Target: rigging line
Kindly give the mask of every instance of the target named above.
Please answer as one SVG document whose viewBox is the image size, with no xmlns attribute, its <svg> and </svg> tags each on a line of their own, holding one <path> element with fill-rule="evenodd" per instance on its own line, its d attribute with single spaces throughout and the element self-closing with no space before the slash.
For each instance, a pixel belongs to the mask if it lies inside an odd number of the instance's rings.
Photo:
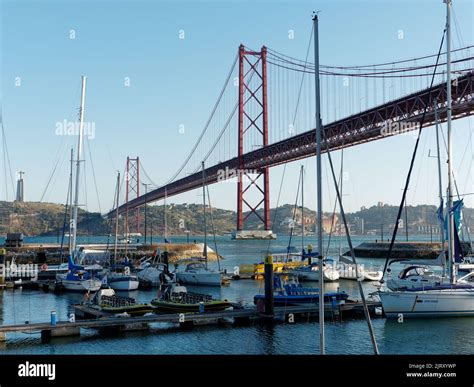
<svg viewBox="0 0 474 387">
<path fill-rule="evenodd" d="M 3 114 L 2 106 L 0 104 L 0 121 L 2 128 L 3 147 L 4 157 L 5 180 L 6 181 L 7 179 L 7 164 L 9 165 L 8 166 L 12 188 L 13 198 L 15 197 L 15 190 L 13 177 L 9 154 L 7 144 L 5 131 L 4 127 Z M 7 194 L 6 200 L 8 200 L 8 196 Z M 7 192 L 7 187 L 5 187 L 5 188 Z"/>
<path fill-rule="evenodd" d="M 63 220 L 63 227 L 61 239 L 60 250 L 60 263 L 62 263 L 63 257 L 63 250 L 65 234 L 66 226 L 67 222 L 67 218 L 69 207 L 68 209 L 70 190 L 70 182 L 68 185 L 67 196 L 64 215 Z M 72 179 L 70 175 L 69 180 Z"/>
<path fill-rule="evenodd" d="M 213 238 L 215 252 L 217 259 L 218 269 L 220 272 L 221 268 L 220 265 L 220 260 L 217 245 L 216 233 L 215 229 L 213 213 L 210 196 L 209 189 L 209 185 L 206 185 L 207 192 L 207 196 L 210 212 L 211 224 L 212 228 Z"/>
<path fill-rule="evenodd" d="M 458 200 L 460 200 L 461 196 L 458 187 L 457 180 L 453 169 L 452 175 L 454 186 Z M 446 139 L 445 138 L 443 129 L 441 123 L 439 125 L 441 135 L 445 149 L 446 153 L 448 151 Z M 471 243 L 471 240 L 469 231 L 466 222 L 463 222 L 463 226 L 466 230 L 466 233 L 468 237 L 469 242 Z M 468 177 L 469 175 L 471 170 L 472 164 L 472 158 L 471 161 L 468 171 Z M 464 191 L 466 191 L 467 180 L 464 187 Z M 462 208 L 460 213 L 464 214 L 464 210 Z M 466 147 L 466 151 L 469 144 L 469 141 Z M 462 163 L 459 168 L 459 171 L 461 168 Z M 464 197 L 467 194 L 463 194 Z"/>
<path fill-rule="evenodd" d="M 274 226 L 277 218 L 278 212 L 278 208 L 280 200 L 282 189 L 288 161 L 285 161 L 282 176 L 280 183 L 279 191 L 277 199 L 276 206 L 274 213 L 274 216 L 272 222 L 272 229 Z M 312 41 L 312 37 L 314 32 L 314 23 L 313 25 L 311 31 L 306 54 L 306 63 L 308 60 L 309 54 Z M 269 239 L 267 247 L 267 256 L 269 254 L 272 239 Z M 302 90 L 302 87 L 303 83 L 301 83 L 300 85 L 299 92 L 297 93 L 301 94 Z M 295 118 L 294 116 L 293 127 L 294 127 L 295 122 Z M 304 77 L 304 72 L 302 75 L 303 79 Z M 299 106 L 296 106 L 296 110 L 297 108 Z M 299 97 L 298 100 L 299 102 Z"/>
<path fill-rule="evenodd" d="M 462 36 L 462 33 L 459 28 L 459 25 L 455 10 L 454 11 L 454 7 L 453 6 L 452 11 L 453 19 L 457 37 L 460 45 L 463 46 L 464 46 L 464 40 Z M 467 51 L 468 51 L 467 55 L 469 55 L 470 50 L 468 47 Z M 463 54 L 464 53 L 461 53 L 461 57 Z"/>
<path fill-rule="evenodd" d="M 239 56 L 238 52 L 232 65 L 225 82 L 211 113 L 206 123 L 204 128 L 199 137 L 197 141 L 181 166 L 178 170 L 165 184 L 166 185 L 172 182 L 181 172 L 184 169 L 199 145 L 211 122 L 218 107 L 222 97 L 226 89 L 233 72 Z"/>
<path fill-rule="evenodd" d="M 415 180 L 415 185 L 413 191 L 412 199 L 412 203 L 414 202 L 416 193 L 417 192 L 418 184 L 420 180 L 421 170 L 422 170 L 424 158 L 421 158 L 421 161 L 418 166 L 417 178 Z M 425 151 L 428 144 L 429 137 L 425 135 L 423 147 L 422 154 L 425 154 Z M 408 206 L 408 203 L 405 204 Z M 408 227 L 408 224 L 405 226 Z"/>
<path fill-rule="evenodd" d="M 101 208 L 100 200 L 97 183 L 94 165 L 91 152 L 89 138 L 90 137 L 86 136 L 86 141 L 88 152 L 90 162 L 93 178 L 96 196 L 98 205 L 99 213 L 102 213 Z"/>
<path fill-rule="evenodd" d="M 298 183 L 296 195 L 294 208 L 293 209 L 293 213 L 291 227 L 289 239 L 287 249 L 287 259 L 289 258 L 290 248 L 292 240 L 294 229 L 295 227 L 296 211 L 298 204 L 299 195 L 301 183 L 301 172 L 298 181 Z"/>
<path fill-rule="evenodd" d="M 411 175 L 416 157 L 417 152 L 424 123 L 428 107 L 426 104 L 421 118 L 420 125 L 416 142 L 413 152 L 408 173 L 404 188 L 400 205 L 398 210 L 397 217 L 392 236 L 386 260 L 383 271 L 383 276 L 384 276 L 391 256 L 397 233 L 399 226 L 399 222 L 405 202 L 408 188 L 410 181 Z M 436 60 L 436 65 L 438 64 L 444 42 L 445 37 L 446 33 L 446 27 L 443 32 L 443 33 L 438 52 L 438 56 Z M 436 66 L 434 72 L 432 76 L 431 83 L 430 87 L 432 87 L 435 79 Z M 384 281 L 382 276 L 382 278 L 381 283 L 385 282 Z"/>
<path fill-rule="evenodd" d="M 344 225 L 347 238 L 347 242 L 350 250 L 352 259 L 356 274 L 358 288 L 363 305 L 363 309 L 367 324 L 373 348 L 374 354 L 378 355 L 379 352 L 373 328 L 370 315 L 362 286 L 361 281 L 359 281 L 359 270 L 353 246 L 347 221 L 337 180 L 327 139 L 324 131 L 321 131 L 325 138 L 326 148 L 326 152 L 330 166 L 338 202 L 339 202 L 340 212 Z"/>
<path fill-rule="evenodd" d="M 64 155 L 62 157 L 61 154 L 62 154 L 60 150 L 62 149 L 63 142 L 61 140 L 60 149 L 58 151 L 56 163 L 55 163 L 46 185 L 43 191 L 39 201 L 42 202 L 46 195 L 48 190 L 59 164 L 61 163 L 62 166 L 62 162 Z"/>
<path fill-rule="evenodd" d="M 320 65 L 320 67 L 327 68 L 346 69 L 354 69 L 384 66 L 387 66 L 395 64 L 411 62 L 418 60 L 433 58 L 439 56 L 436 54 L 431 54 L 433 55 L 428 55 L 421 57 L 409 59 L 398 61 L 388 62 L 384 63 L 367 65 L 349 66 L 338 66 Z M 294 61 L 303 62 L 303 60 L 286 55 L 270 48 L 266 48 L 273 56 L 277 56 L 276 54 L 280 55 L 287 58 L 294 60 Z M 451 52 L 455 52 L 472 48 L 474 45 L 470 45 L 468 46 L 459 48 L 455 50 L 451 50 Z M 309 63 L 309 67 L 313 66 L 314 68 L 314 63 Z M 439 55 L 443 55 L 447 53 L 443 52 Z"/>
<path fill-rule="evenodd" d="M 328 239 L 328 242 L 325 256 L 328 256 L 329 254 L 330 245 L 335 221 L 335 216 L 337 204 L 337 195 L 334 200 L 334 205 L 333 209 L 332 216 L 330 231 Z M 341 188 L 341 192 L 342 190 L 343 169 L 343 153 L 344 147 L 342 147 L 341 150 L 341 167 L 339 175 L 338 183 Z M 328 184 L 329 186 L 329 177 L 327 173 Z M 340 229 L 339 232 L 340 234 Z"/>
</svg>

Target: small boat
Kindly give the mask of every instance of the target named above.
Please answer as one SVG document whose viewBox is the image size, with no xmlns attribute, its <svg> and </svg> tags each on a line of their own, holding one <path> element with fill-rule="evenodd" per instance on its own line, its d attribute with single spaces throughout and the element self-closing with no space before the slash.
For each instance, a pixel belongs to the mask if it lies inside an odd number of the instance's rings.
<svg viewBox="0 0 474 387">
<path fill-rule="evenodd" d="M 168 266 L 164 263 L 159 262 L 151 264 L 147 267 L 143 268 L 137 272 L 137 276 L 139 280 L 149 283 L 153 287 L 157 287 L 166 282 L 170 282 L 174 279 L 174 275 L 168 271 Z"/>
<path fill-rule="evenodd" d="M 178 266 L 176 270 L 176 280 L 183 284 L 197 285 L 208 286 L 221 286 L 224 281 L 223 274 L 218 271 L 210 269 L 203 263 L 194 259 L 192 262 L 185 264 L 183 269 Z"/>
<path fill-rule="evenodd" d="M 274 295 L 273 297 L 275 306 L 283 306 L 313 303 L 319 303 L 320 293 L 318 288 L 307 288 L 302 286 L 298 281 L 297 277 L 289 278 L 284 284 L 280 276 L 274 276 Z M 328 303 L 332 304 L 343 303 L 348 299 L 349 295 L 343 291 L 324 293 L 324 303 Z M 259 304 L 265 300 L 265 295 L 259 294 L 254 296 L 254 304 Z"/>
<path fill-rule="evenodd" d="M 294 268 L 288 272 L 297 276 L 300 280 L 305 281 L 319 281 L 319 263 L 313 263 L 310 265 L 306 265 Z M 332 265 L 325 259 L 323 262 L 323 272 L 324 280 L 330 282 L 337 281 L 340 277 L 339 271 L 336 267 Z"/>
<path fill-rule="evenodd" d="M 188 313 L 211 312 L 220 311 L 233 306 L 226 300 L 218 300 L 214 299 L 209 295 L 188 292 L 186 287 L 174 284 L 171 286 L 167 286 L 159 298 L 151 301 L 151 304 L 159 311 L 169 313 Z"/>
<path fill-rule="evenodd" d="M 292 252 L 288 253 L 280 253 L 272 254 L 273 262 L 273 269 L 274 273 L 280 273 L 286 270 L 290 269 L 294 269 L 300 267 L 304 265 L 304 261 L 302 257 L 301 253 L 295 253 Z M 258 263 L 254 264 L 254 274 L 263 275 L 264 273 L 264 265 L 263 261 Z"/>
<path fill-rule="evenodd" d="M 139 285 L 139 280 L 137 275 L 131 273 L 132 264 L 126 256 L 123 261 L 118 264 L 110 266 L 105 272 L 102 279 L 103 284 L 115 290 L 120 291 L 129 291 L 138 289 Z"/>
<path fill-rule="evenodd" d="M 84 304 L 85 305 L 105 313 L 116 314 L 121 314 L 126 313 L 133 316 L 141 316 L 147 313 L 153 312 L 153 307 L 147 304 L 137 304 L 134 298 L 117 296 L 114 290 L 109 288 L 110 289 L 101 289 L 97 291 L 92 299 Z"/>
<path fill-rule="evenodd" d="M 129 273 L 113 271 L 106 274 L 106 281 L 109 287 L 115 290 L 129 291 L 138 289 L 139 285 L 139 280 L 137 276 Z"/>
<path fill-rule="evenodd" d="M 91 275 L 84 267 L 79 265 L 75 265 L 73 261 L 71 256 L 68 256 L 68 272 L 62 273 L 57 274 L 56 279 L 59 284 L 67 291 L 85 292 L 94 292 L 100 289 L 102 285 L 102 281 L 99 279 Z"/>
</svg>

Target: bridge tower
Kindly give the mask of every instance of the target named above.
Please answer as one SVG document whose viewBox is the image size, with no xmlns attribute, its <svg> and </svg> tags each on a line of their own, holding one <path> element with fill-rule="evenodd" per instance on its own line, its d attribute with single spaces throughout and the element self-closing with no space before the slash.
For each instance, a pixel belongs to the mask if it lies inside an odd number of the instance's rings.
<svg viewBox="0 0 474 387">
<path fill-rule="evenodd" d="M 140 197 L 140 164 L 138 156 L 134 158 L 127 157 L 126 174 L 126 197 L 125 199 L 127 207 L 126 208 L 126 218 L 125 222 L 126 226 L 125 234 L 129 234 L 131 232 L 130 228 L 129 217 L 129 211 L 128 204 L 130 200 Z M 135 207 L 135 216 L 136 230 L 133 232 L 139 233 L 140 229 L 139 226 L 140 216 L 139 207 Z"/>
<path fill-rule="evenodd" d="M 264 147 L 268 144 L 267 84 L 267 49 L 264 45 L 260 51 L 250 51 L 240 44 L 239 51 L 239 85 L 238 126 L 238 166 L 237 209 L 237 231 L 235 235 L 237 239 L 247 237 L 266 238 L 273 237 L 270 227 L 269 184 L 269 168 L 265 167 L 257 171 L 248 171 L 245 164 L 244 153 L 252 149 L 245 150 L 245 145 L 250 141 L 245 141 L 246 138 L 262 138 L 262 143 L 257 145 Z M 263 232 L 248 232 L 244 230 L 244 222 L 250 215 L 255 215 L 263 224 Z M 257 194 L 258 199 L 253 202 L 248 198 L 251 187 Z M 262 217 L 257 211 L 262 204 L 264 212 Z M 249 211 L 244 218 L 244 203 Z M 249 144 L 254 146 L 257 144 Z"/>
</svg>

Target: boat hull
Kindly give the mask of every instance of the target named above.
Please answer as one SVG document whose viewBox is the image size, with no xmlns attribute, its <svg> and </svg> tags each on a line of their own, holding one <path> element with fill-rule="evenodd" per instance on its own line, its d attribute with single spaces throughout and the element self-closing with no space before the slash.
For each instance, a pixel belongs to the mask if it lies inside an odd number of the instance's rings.
<svg viewBox="0 0 474 387">
<path fill-rule="evenodd" d="M 402 315 L 405 317 L 437 317 L 474 316 L 474 289 L 443 289 L 441 290 L 413 291 L 404 291 L 382 292 L 379 293 L 385 315 L 389 318 L 396 318 Z"/>
<path fill-rule="evenodd" d="M 152 313 L 155 309 L 149 305 L 144 304 L 142 305 L 137 305 L 120 307 L 98 306 L 93 306 L 93 308 L 98 310 L 104 313 L 113 314 L 119 314 L 126 313 L 132 316 L 142 316 L 147 313 Z"/>
<path fill-rule="evenodd" d="M 319 303 L 319 294 L 315 293 L 310 295 L 305 294 L 297 295 L 274 295 L 273 300 L 275 306 L 283 306 L 303 304 L 315 304 Z M 326 293 L 324 296 L 324 303 L 329 303 L 345 301 L 349 296 L 345 293 Z M 254 298 L 254 304 L 257 304 L 260 300 L 265 301 L 265 295 L 255 295 Z"/>
<path fill-rule="evenodd" d="M 202 273 L 182 272 L 178 272 L 177 275 L 177 280 L 184 284 L 194 285 L 211 286 L 221 286 L 222 282 L 222 276 L 219 272 Z"/>
<path fill-rule="evenodd" d="M 168 313 L 196 313 L 200 312 L 200 304 L 190 304 L 159 300 L 152 300 L 151 303 L 157 311 Z M 204 303 L 204 312 L 215 311 L 220 311 L 225 309 L 231 306 L 230 302 L 224 301 L 220 301 L 217 300 L 213 301 Z"/>
<path fill-rule="evenodd" d="M 138 278 L 142 281 L 149 282 L 153 287 L 157 287 L 161 285 L 161 283 L 160 276 L 163 271 L 158 269 L 154 267 L 150 267 L 143 269 L 137 273 Z"/>
<path fill-rule="evenodd" d="M 112 289 L 119 291 L 128 291 L 137 290 L 139 286 L 139 281 L 137 280 L 121 280 L 123 281 L 118 281 L 110 282 L 109 285 Z"/>
<path fill-rule="evenodd" d="M 61 284 L 66 291 L 79 292 L 95 292 L 101 288 L 102 282 L 99 280 L 94 279 L 77 281 L 64 279 L 60 279 Z"/>
<path fill-rule="evenodd" d="M 319 282 L 319 270 L 306 270 L 303 268 L 299 268 L 301 269 L 296 269 L 291 271 L 292 274 L 297 275 L 300 280 L 304 281 L 310 281 Z M 328 268 L 323 270 L 324 281 L 332 282 L 340 279 L 340 276 L 337 270 L 330 268 Z"/>
</svg>

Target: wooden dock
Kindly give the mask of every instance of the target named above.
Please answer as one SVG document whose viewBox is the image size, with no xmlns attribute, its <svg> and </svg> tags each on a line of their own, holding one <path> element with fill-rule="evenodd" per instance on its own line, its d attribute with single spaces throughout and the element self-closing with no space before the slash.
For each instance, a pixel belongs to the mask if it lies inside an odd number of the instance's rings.
<svg viewBox="0 0 474 387">
<path fill-rule="evenodd" d="M 225 323 L 232 323 L 287 322 L 291 323 L 301 321 L 306 321 L 311 318 L 318 316 L 318 304 L 283 307 L 275 307 L 273 316 L 266 316 L 259 312 L 254 307 L 250 307 L 211 313 L 163 314 L 152 314 L 139 317 L 121 317 L 111 316 L 83 305 L 75 305 L 76 316 L 86 318 L 73 321 L 58 321 L 54 326 L 50 322 L 8 325 L 0 326 L 0 341 L 6 340 L 6 334 L 13 332 L 40 332 L 43 339 L 54 337 L 80 335 L 82 329 L 96 329 L 100 331 L 124 331 L 149 329 L 149 324 L 156 323 L 163 323 L 176 324 L 183 327 L 187 326 Z M 358 302 L 336 305 L 335 307 L 326 304 L 326 319 L 340 320 L 358 318 L 363 317 L 362 303 Z M 370 302 L 368 305 L 371 316 L 379 316 L 375 309 L 381 307 L 381 302 Z"/>
</svg>

